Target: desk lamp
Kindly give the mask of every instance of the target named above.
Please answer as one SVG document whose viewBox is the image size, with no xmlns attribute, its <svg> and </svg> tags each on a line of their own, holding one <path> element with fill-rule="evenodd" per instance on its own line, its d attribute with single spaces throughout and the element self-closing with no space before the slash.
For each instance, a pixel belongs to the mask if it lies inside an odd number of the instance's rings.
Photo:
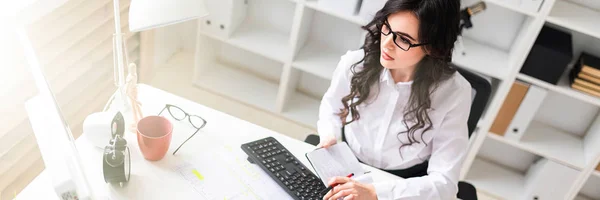
<svg viewBox="0 0 600 200">
<path fill-rule="evenodd" d="M 129 31 L 137 32 L 162 27 L 202 17 L 208 15 L 207 9 L 202 0 L 132 0 L 130 4 L 129 17 Z M 117 99 L 119 110 L 125 113 L 130 110 L 131 106 L 127 100 L 124 72 L 124 47 L 123 34 L 121 30 L 119 0 L 113 0 L 114 13 L 115 31 L 113 42 L 114 52 L 114 65 L 115 69 L 114 74 L 115 84 L 118 88 L 114 96 L 110 99 Z"/>
</svg>

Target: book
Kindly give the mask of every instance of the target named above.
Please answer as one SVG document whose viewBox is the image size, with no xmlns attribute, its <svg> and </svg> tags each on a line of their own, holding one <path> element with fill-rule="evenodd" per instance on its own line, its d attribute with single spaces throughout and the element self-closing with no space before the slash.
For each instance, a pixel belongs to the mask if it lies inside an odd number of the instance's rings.
<svg viewBox="0 0 600 200">
<path fill-rule="evenodd" d="M 527 93 L 529 86 L 528 84 L 519 81 L 515 81 L 512 86 L 495 119 L 490 129 L 490 132 L 502 136 L 506 133 L 508 128 L 524 98 Z"/>
<path fill-rule="evenodd" d="M 574 80 L 574 84 L 577 84 L 587 88 L 594 91 L 599 92 L 600 92 L 600 85 L 595 84 L 585 80 L 579 78 L 575 78 Z"/>
<path fill-rule="evenodd" d="M 578 57 L 578 62 L 577 67 L 581 67 L 581 72 L 585 73 L 597 78 L 600 78 L 600 58 L 596 57 L 585 52 L 582 52 L 579 58 Z"/>
<path fill-rule="evenodd" d="M 574 67 L 569 73 L 569 82 L 572 89 L 591 95 L 595 96 L 600 97 L 600 79 L 600 59 L 583 52 L 580 56 L 577 62 Z M 584 72 L 584 68 L 586 69 Z"/>
<path fill-rule="evenodd" d="M 340 142 L 327 148 L 320 148 L 305 154 L 306 157 L 310 163 L 317 175 L 326 186 L 331 178 L 339 176 L 346 176 L 352 173 L 355 175 L 352 178 L 362 183 L 371 183 L 372 181 L 371 177 L 367 175 L 368 172 L 363 169 L 360 163 L 346 142 Z"/>
<path fill-rule="evenodd" d="M 580 72 L 577 77 L 594 84 L 600 85 L 600 78 L 597 78 L 590 75 L 586 73 L 582 72 Z"/>
<path fill-rule="evenodd" d="M 571 86 L 573 89 L 578 90 L 585 93 L 599 97 L 600 97 L 600 92 L 595 91 L 584 86 L 576 83 L 573 83 Z"/>
</svg>

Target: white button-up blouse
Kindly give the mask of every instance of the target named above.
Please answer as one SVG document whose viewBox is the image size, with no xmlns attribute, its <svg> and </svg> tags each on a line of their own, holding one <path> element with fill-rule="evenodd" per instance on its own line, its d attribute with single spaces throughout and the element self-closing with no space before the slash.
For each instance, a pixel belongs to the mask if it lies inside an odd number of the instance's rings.
<svg viewBox="0 0 600 200">
<path fill-rule="evenodd" d="M 379 200 L 388 199 L 454 199 L 458 190 L 457 185 L 460 171 L 468 145 L 468 131 L 467 124 L 471 103 L 471 87 L 468 81 L 457 72 L 448 79 L 440 84 L 431 96 L 431 107 L 428 112 L 432 125 L 432 129 L 423 134 L 421 130 L 417 130 L 414 136 L 420 141 L 426 141 L 399 148 L 402 143 L 408 143 L 407 134 L 397 134 L 407 129 L 402 122 L 404 110 L 411 92 L 412 81 L 395 83 L 388 69 L 384 69 L 380 75 L 379 92 L 372 91 L 370 95 L 375 95 L 356 108 L 360 114 L 360 119 L 347 125 L 345 129 L 346 140 L 358 159 L 365 163 L 378 168 L 389 170 L 404 169 L 429 160 L 428 175 L 422 177 L 412 178 L 389 182 L 378 182 L 374 183 Z M 348 51 L 341 59 L 334 73 L 330 86 L 322 99 L 319 112 L 318 131 L 321 136 L 329 135 L 341 139 L 342 120 L 337 115 L 343 107 L 341 99 L 350 93 L 351 66 L 362 59 L 364 55 L 363 50 Z M 358 72 L 362 67 L 362 63 L 355 68 Z"/>
</svg>

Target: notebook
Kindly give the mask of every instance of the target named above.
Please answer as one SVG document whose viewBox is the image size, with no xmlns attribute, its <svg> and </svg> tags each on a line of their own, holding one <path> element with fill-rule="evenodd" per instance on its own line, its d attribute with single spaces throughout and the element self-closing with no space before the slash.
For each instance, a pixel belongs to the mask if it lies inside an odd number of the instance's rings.
<svg viewBox="0 0 600 200">
<path fill-rule="evenodd" d="M 371 183 L 372 181 L 371 177 L 367 175 L 368 172 L 364 170 L 358 160 L 345 142 L 341 142 L 327 148 L 320 148 L 306 154 L 307 158 L 314 170 L 316 174 L 323 182 L 326 186 L 331 177 L 332 178 L 338 176 L 346 176 L 352 173 L 354 174 L 353 178 L 359 182 L 364 183 Z"/>
</svg>

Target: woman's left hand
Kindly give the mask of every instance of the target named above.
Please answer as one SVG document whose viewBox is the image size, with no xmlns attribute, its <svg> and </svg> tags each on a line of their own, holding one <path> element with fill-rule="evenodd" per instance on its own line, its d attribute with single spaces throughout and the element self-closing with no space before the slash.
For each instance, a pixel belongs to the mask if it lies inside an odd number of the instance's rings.
<svg viewBox="0 0 600 200">
<path fill-rule="evenodd" d="M 334 177 L 329 181 L 328 185 L 335 185 L 340 184 L 331 190 L 324 196 L 323 200 L 336 200 L 342 198 L 345 200 L 376 200 L 377 198 L 376 192 L 374 186 L 370 184 L 363 184 L 356 181 L 350 178 L 344 177 Z"/>
</svg>

